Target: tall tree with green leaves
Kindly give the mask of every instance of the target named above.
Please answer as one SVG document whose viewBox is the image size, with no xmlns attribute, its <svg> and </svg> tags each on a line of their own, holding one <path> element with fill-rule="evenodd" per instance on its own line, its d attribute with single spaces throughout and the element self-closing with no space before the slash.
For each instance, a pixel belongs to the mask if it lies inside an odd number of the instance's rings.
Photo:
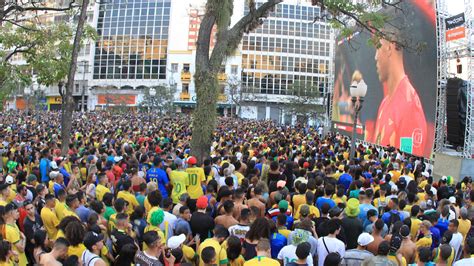
<svg viewBox="0 0 474 266">
<path fill-rule="evenodd" d="M 254 30 L 262 24 L 264 20 L 277 4 L 281 4 L 284 0 L 272 0 L 260 1 L 258 6 L 255 0 L 246 0 L 249 11 L 235 25 L 231 26 L 231 19 L 234 4 L 234 0 L 206 0 L 205 13 L 202 19 L 197 40 L 195 82 L 197 98 L 197 106 L 193 116 L 193 134 L 191 144 L 191 151 L 200 161 L 209 156 L 217 115 L 216 111 L 219 88 L 217 75 L 223 63 L 238 47 L 244 34 Z M 322 15 L 314 20 L 326 20 L 333 26 L 341 30 L 343 34 L 349 36 L 352 32 L 352 28 L 348 27 L 351 21 L 355 25 L 374 33 L 374 38 L 390 39 L 381 29 L 389 18 L 374 11 L 375 7 L 381 5 L 398 5 L 394 1 L 372 0 L 365 4 L 356 4 L 349 0 L 312 0 L 312 4 L 321 7 Z M 211 44 L 213 26 L 217 26 L 217 33 L 215 45 L 211 52 Z"/>
</svg>

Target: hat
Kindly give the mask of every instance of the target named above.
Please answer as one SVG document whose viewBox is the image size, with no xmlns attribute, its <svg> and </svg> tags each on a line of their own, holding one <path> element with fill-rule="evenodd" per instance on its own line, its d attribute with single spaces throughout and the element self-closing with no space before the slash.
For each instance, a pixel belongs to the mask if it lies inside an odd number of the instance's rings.
<svg viewBox="0 0 474 266">
<path fill-rule="evenodd" d="M 4 183 L 2 184 L 0 184 L 0 191 L 4 190 L 10 186 L 12 184 Z"/>
<path fill-rule="evenodd" d="M 300 215 L 304 217 L 308 216 L 310 213 L 310 207 L 306 204 L 302 205 L 301 206 L 300 211 Z"/>
<path fill-rule="evenodd" d="M 336 217 L 340 215 L 342 213 L 343 209 L 342 209 L 337 206 L 335 206 L 329 210 L 329 216 L 332 218 Z"/>
<path fill-rule="evenodd" d="M 400 235 L 405 238 L 409 236 L 410 234 L 410 228 L 406 225 L 402 225 L 402 227 L 400 229 Z"/>
<path fill-rule="evenodd" d="M 30 183 L 34 181 L 37 181 L 37 179 L 36 175 L 32 174 L 30 174 L 27 178 L 27 182 Z"/>
<path fill-rule="evenodd" d="M 348 217 L 355 217 L 359 215 L 360 211 L 359 204 L 359 200 L 355 199 L 356 198 L 352 198 L 347 201 L 347 205 L 345 209 L 345 212 Z"/>
<path fill-rule="evenodd" d="M 368 245 L 374 241 L 374 237 L 371 235 L 365 232 L 361 234 L 360 234 L 358 238 L 357 242 L 360 246 L 364 246 L 363 247 Z"/>
<path fill-rule="evenodd" d="M 60 173 L 59 171 L 51 171 L 49 175 L 49 176 L 51 179 L 55 179 Z"/>
<path fill-rule="evenodd" d="M 278 204 L 278 207 L 279 209 L 288 210 L 289 203 L 287 202 L 289 201 L 284 200 L 280 200 Z"/>
<path fill-rule="evenodd" d="M 208 204 L 208 200 L 206 196 L 202 196 L 198 198 L 196 203 L 196 207 L 199 209 L 203 209 L 207 208 Z"/>
<path fill-rule="evenodd" d="M 303 164 L 303 168 L 307 168 L 305 169 L 309 168 L 310 165 L 309 162 L 304 162 Z"/>
<path fill-rule="evenodd" d="M 186 236 L 183 234 L 181 234 L 177 236 L 173 236 L 169 238 L 167 244 L 168 248 L 175 249 L 180 247 L 182 243 L 186 240 Z"/>
<path fill-rule="evenodd" d="M 400 236 L 395 234 L 393 234 L 391 239 L 390 242 L 390 251 L 394 252 L 398 251 L 398 250 L 401 246 L 402 240 Z"/>
<path fill-rule="evenodd" d="M 91 251 L 93 246 L 104 239 L 104 235 L 102 234 L 98 234 L 94 232 L 87 232 L 84 238 L 83 245 L 90 251 Z"/>
<path fill-rule="evenodd" d="M 425 172 L 420 173 L 423 174 L 421 175 L 427 178 L 431 175 L 429 173 L 425 171 Z"/>
<path fill-rule="evenodd" d="M 120 162 L 123 158 L 122 156 L 115 156 L 114 159 L 115 164 L 116 163 Z"/>
<path fill-rule="evenodd" d="M 5 180 L 5 183 L 9 184 L 13 184 L 14 182 L 14 178 L 10 175 L 8 175 Z"/>
<path fill-rule="evenodd" d="M 283 180 L 279 180 L 277 183 L 277 188 L 281 188 L 285 187 L 286 183 L 287 182 Z"/>
<path fill-rule="evenodd" d="M 303 242 L 303 243 L 298 244 L 296 250 L 295 254 L 296 254 L 299 259 L 305 259 L 309 256 L 311 249 L 311 244 L 307 242 Z"/>
<path fill-rule="evenodd" d="M 183 164 L 183 160 L 180 158 L 178 157 L 174 160 L 174 164 L 177 166 L 182 166 Z"/>
<path fill-rule="evenodd" d="M 296 246 L 300 244 L 301 243 L 307 242 L 309 238 L 309 232 L 305 230 L 301 229 L 295 229 L 293 235 L 292 240 L 292 244 Z"/>
<path fill-rule="evenodd" d="M 196 157 L 192 156 L 188 158 L 187 163 L 190 165 L 195 165 L 197 164 L 197 160 Z"/>
<path fill-rule="evenodd" d="M 452 197 L 449 197 L 449 200 L 451 204 L 455 204 L 456 202 L 456 198 L 454 196 L 450 196 Z"/>
<path fill-rule="evenodd" d="M 442 176 L 440 180 L 441 182 L 446 183 L 447 183 L 447 176 Z"/>
</svg>

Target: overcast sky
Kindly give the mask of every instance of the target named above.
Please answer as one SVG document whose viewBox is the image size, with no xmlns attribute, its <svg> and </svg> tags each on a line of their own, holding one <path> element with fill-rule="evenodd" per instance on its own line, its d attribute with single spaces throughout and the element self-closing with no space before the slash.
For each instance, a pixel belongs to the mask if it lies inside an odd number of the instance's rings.
<svg viewBox="0 0 474 266">
<path fill-rule="evenodd" d="M 458 14 L 464 12 L 464 0 L 444 0 L 447 1 L 448 12 L 453 15 Z M 472 0 L 471 0 L 471 4 L 472 4 Z"/>
</svg>

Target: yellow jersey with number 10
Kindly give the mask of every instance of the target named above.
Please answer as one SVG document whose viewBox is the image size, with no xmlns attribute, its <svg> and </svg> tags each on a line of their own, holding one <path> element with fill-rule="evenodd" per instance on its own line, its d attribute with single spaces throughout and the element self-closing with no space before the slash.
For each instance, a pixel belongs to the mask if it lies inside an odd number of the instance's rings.
<svg viewBox="0 0 474 266">
<path fill-rule="evenodd" d="M 173 187 L 171 194 L 171 198 L 172 198 L 174 204 L 180 203 L 179 202 L 179 197 L 183 194 L 187 192 L 186 186 L 188 185 L 189 177 L 188 179 L 189 174 L 183 171 L 173 170 L 170 174 L 170 180 Z"/>
<path fill-rule="evenodd" d="M 201 186 L 201 182 L 204 182 L 206 179 L 203 168 L 197 167 L 190 167 L 192 168 L 187 168 L 186 171 L 188 174 L 188 193 L 191 199 L 196 199 L 203 195 L 203 191 Z"/>
</svg>

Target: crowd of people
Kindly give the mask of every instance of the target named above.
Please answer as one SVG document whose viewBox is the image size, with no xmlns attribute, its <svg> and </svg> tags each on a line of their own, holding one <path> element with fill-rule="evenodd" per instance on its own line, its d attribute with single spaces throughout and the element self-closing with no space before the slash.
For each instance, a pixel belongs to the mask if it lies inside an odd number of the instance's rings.
<svg viewBox="0 0 474 266">
<path fill-rule="evenodd" d="M 434 181 L 430 168 L 423 160 L 403 153 L 393 147 L 382 148 L 359 144 L 354 158 L 350 158 L 349 138 L 337 133 L 324 134 L 313 127 L 277 125 L 270 121 L 252 121 L 220 117 L 214 133 L 209 158 L 195 158 L 190 147 L 192 129 L 189 116 L 159 117 L 147 114 L 100 112 L 76 113 L 72 122 L 71 143 L 67 151 L 61 153 L 60 115 L 54 112 L 44 113 L 5 112 L 0 122 L 0 265 L 197 265 L 264 266 L 405 265 L 474 265 L 474 230 L 471 226 L 474 216 L 474 194 L 471 177 L 454 178 L 448 175 Z"/>
</svg>

